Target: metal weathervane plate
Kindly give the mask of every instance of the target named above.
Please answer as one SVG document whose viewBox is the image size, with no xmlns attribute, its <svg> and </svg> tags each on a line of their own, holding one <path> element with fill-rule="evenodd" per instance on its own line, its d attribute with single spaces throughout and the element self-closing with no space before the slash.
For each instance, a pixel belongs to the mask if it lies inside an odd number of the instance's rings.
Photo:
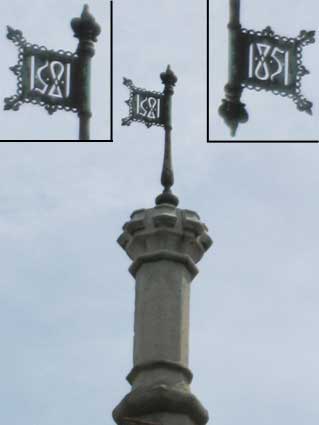
<svg viewBox="0 0 319 425">
<path fill-rule="evenodd" d="M 38 104 L 44 107 L 51 115 L 59 109 L 63 109 L 69 111 L 78 112 L 79 108 L 79 101 L 77 91 L 78 55 L 71 52 L 48 50 L 46 47 L 28 43 L 23 36 L 22 32 L 8 27 L 7 38 L 13 42 L 19 49 L 18 64 L 9 69 L 17 76 L 17 94 L 11 97 L 5 99 L 5 110 L 19 110 L 22 103 L 27 103 Z"/>
<path fill-rule="evenodd" d="M 315 42 L 315 31 L 301 31 L 297 38 L 289 38 L 276 35 L 269 26 L 262 31 L 256 32 L 251 30 L 241 29 L 241 56 L 242 60 L 241 69 L 242 70 L 241 81 L 242 87 L 259 91 L 263 89 L 270 91 L 277 95 L 286 96 L 290 98 L 296 103 L 298 110 L 311 114 L 313 104 L 301 94 L 301 78 L 309 72 L 302 63 L 302 51 L 304 46 Z"/>
<path fill-rule="evenodd" d="M 129 116 L 122 119 L 122 125 L 126 125 L 129 126 L 133 121 L 142 122 L 148 127 L 155 126 L 165 126 L 164 111 L 164 95 L 165 94 L 153 91 L 147 91 L 141 88 L 136 88 L 131 80 L 124 78 L 123 84 L 129 88 L 130 92 L 130 98 L 126 102 L 129 107 Z"/>
</svg>

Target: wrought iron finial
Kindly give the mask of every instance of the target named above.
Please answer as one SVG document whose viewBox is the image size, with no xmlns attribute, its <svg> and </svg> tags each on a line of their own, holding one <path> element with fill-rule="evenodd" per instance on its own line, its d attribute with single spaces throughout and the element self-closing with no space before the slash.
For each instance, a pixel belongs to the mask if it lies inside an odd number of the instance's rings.
<svg viewBox="0 0 319 425">
<path fill-rule="evenodd" d="M 167 70 L 160 75 L 162 81 L 165 86 L 164 90 L 165 136 L 165 143 L 164 158 L 161 179 L 161 183 L 164 188 L 163 192 L 157 197 L 155 201 L 157 205 L 167 203 L 177 206 L 179 202 L 178 198 L 172 193 L 171 188 L 174 183 L 174 176 L 172 163 L 171 142 L 172 120 L 172 97 L 174 93 L 174 87 L 177 81 L 177 78 L 168 64 Z"/>
<path fill-rule="evenodd" d="M 168 65 L 166 71 L 161 73 L 160 76 L 163 84 L 167 87 L 174 87 L 176 83 L 178 80 L 176 76 L 172 70 L 171 69 L 170 65 Z"/>
<path fill-rule="evenodd" d="M 96 42 L 98 37 L 101 32 L 101 28 L 89 10 L 89 5 L 85 4 L 80 18 L 74 18 L 71 22 L 71 26 L 74 32 L 74 37 L 81 39 L 85 39 Z"/>
<path fill-rule="evenodd" d="M 128 126 L 134 121 L 144 123 L 147 127 L 156 126 L 164 127 L 165 131 L 165 143 L 163 167 L 161 178 L 161 182 L 164 188 L 163 193 L 158 196 L 155 201 L 157 205 L 166 203 L 177 206 L 179 202 L 178 198 L 171 191 L 174 181 L 172 162 L 171 145 L 172 117 L 172 97 L 174 93 L 174 87 L 177 81 L 177 77 L 168 65 L 165 72 L 161 73 L 160 77 L 165 87 L 162 92 L 149 91 L 135 86 L 132 80 L 124 78 L 122 83 L 128 88 L 130 93 L 129 98 L 126 102 L 129 107 L 129 115 L 122 119 L 122 125 Z"/>
<path fill-rule="evenodd" d="M 17 30 L 8 25 L 7 28 L 7 38 L 12 41 L 15 45 L 19 47 L 23 47 L 26 43 L 26 41 L 23 35 L 23 32 L 19 30 Z"/>
<path fill-rule="evenodd" d="M 88 4 L 85 4 L 83 8 L 83 10 L 81 16 L 83 18 L 87 17 L 89 14 L 89 8 Z"/>
<path fill-rule="evenodd" d="M 304 47 L 310 44 L 311 44 L 315 43 L 315 39 L 316 31 L 310 31 L 302 30 L 298 36 L 297 39 L 300 44 Z"/>
<path fill-rule="evenodd" d="M 220 115 L 224 120 L 226 124 L 230 129 L 232 138 L 236 135 L 237 129 L 240 123 L 246 123 L 249 118 L 244 103 L 240 102 L 241 92 L 242 94 L 242 88 L 237 86 L 232 86 L 228 83 L 225 87 L 225 99 L 223 99 L 218 111 Z"/>
</svg>

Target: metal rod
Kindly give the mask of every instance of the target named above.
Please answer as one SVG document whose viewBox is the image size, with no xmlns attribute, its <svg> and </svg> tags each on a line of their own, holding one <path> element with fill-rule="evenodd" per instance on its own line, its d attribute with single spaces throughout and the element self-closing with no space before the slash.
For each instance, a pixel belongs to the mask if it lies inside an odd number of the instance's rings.
<svg viewBox="0 0 319 425">
<path fill-rule="evenodd" d="M 71 24 L 75 37 L 79 38 L 79 43 L 77 51 L 78 57 L 78 67 L 77 92 L 78 102 L 79 130 L 79 140 L 90 140 L 90 120 L 92 116 L 91 107 L 91 93 L 90 89 L 91 79 L 91 61 L 95 53 L 94 42 L 97 42 L 97 37 L 101 32 L 101 27 L 96 22 L 93 16 L 90 14 L 88 5 L 85 5 L 80 18 L 76 18 L 72 20 Z"/>
<path fill-rule="evenodd" d="M 161 183 L 164 188 L 163 193 L 156 198 L 156 205 L 167 203 L 177 206 L 179 202 L 178 198 L 172 193 L 171 188 L 174 183 L 174 175 L 172 161 L 171 135 L 172 129 L 172 97 L 174 93 L 174 87 L 178 79 L 168 65 L 166 72 L 161 73 L 161 80 L 165 86 L 164 91 L 163 105 L 165 124 L 165 140 L 164 157 L 161 178 Z"/>
<path fill-rule="evenodd" d="M 168 127 L 165 127 L 165 141 L 164 156 L 162 172 L 161 177 L 161 183 L 164 188 L 164 192 L 169 192 L 174 183 L 174 175 L 172 163 L 172 159 L 171 138 L 172 128 Z"/>
<path fill-rule="evenodd" d="M 230 8 L 228 28 L 229 34 L 229 67 L 228 65 L 229 73 L 229 84 L 236 87 L 239 83 L 240 79 L 239 75 L 240 71 L 240 33 L 241 29 L 240 18 L 240 0 L 230 0 Z"/>
<path fill-rule="evenodd" d="M 164 94 L 165 126 L 165 142 L 164 157 L 162 173 L 161 178 L 161 182 L 164 188 L 164 190 L 168 192 L 174 183 L 174 175 L 172 163 L 171 137 L 172 129 L 172 97 L 174 93 L 174 88 L 175 82 L 169 79 L 170 75 L 169 74 L 171 71 L 169 65 L 165 74 L 162 74 L 163 81 L 165 85 Z"/>
<path fill-rule="evenodd" d="M 94 51 L 93 42 L 81 40 L 79 44 L 79 50 L 78 48 L 79 58 L 79 65 L 80 73 L 79 77 L 80 99 L 80 109 L 78 114 L 80 122 L 80 127 L 79 140 L 90 140 L 90 120 L 92 116 L 91 107 L 91 92 L 90 88 L 91 74 L 91 59 L 94 55 Z"/>
<path fill-rule="evenodd" d="M 240 25 L 240 0 L 230 0 L 230 18 L 230 23 L 234 24 L 235 25 Z"/>
<path fill-rule="evenodd" d="M 83 141 L 86 140 L 90 140 L 90 124 L 91 114 L 89 115 L 81 113 L 79 113 L 79 140 Z"/>
<path fill-rule="evenodd" d="M 228 68 L 228 82 L 225 87 L 225 96 L 219 109 L 219 113 L 222 117 L 229 128 L 233 137 L 236 133 L 239 123 L 244 123 L 248 121 L 248 114 L 245 108 L 245 104 L 241 103 L 242 85 L 241 87 L 242 75 L 242 69 L 241 34 L 240 11 L 240 0 L 229 0 L 229 18 L 228 29 L 229 45 Z"/>
</svg>

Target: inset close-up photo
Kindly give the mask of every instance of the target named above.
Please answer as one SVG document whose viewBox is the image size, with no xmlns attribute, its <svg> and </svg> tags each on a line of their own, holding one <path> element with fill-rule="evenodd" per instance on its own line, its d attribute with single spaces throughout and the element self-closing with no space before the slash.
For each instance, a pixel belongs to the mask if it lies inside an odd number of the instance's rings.
<svg viewBox="0 0 319 425">
<path fill-rule="evenodd" d="M 209 10 L 209 115 L 209 141 L 223 141 L 227 142 L 244 141 L 308 141 L 317 142 L 319 131 L 319 92 L 316 92 L 316 77 L 319 71 L 317 33 L 318 23 L 314 13 L 305 14 L 304 10 L 318 10 L 318 4 L 313 0 L 309 0 L 305 3 L 271 0 L 267 1 L 229 0 L 224 2 L 211 2 Z"/>
<path fill-rule="evenodd" d="M 86 3 L 79 0 L 71 0 L 60 9 L 53 0 L 40 3 L 30 11 L 30 4 L 12 0 L 8 4 L 0 21 L 5 22 L 0 43 L 3 57 L 0 69 L 1 82 L 0 98 L 4 103 L 1 109 L 2 133 L 1 140 L 34 140 L 43 141 L 47 140 L 64 141 L 79 140 L 83 141 L 92 140 L 105 141 L 110 138 L 111 121 L 110 117 L 111 113 L 111 47 L 110 43 L 111 29 L 111 10 L 110 3 L 91 0 Z M 47 10 L 51 11 L 48 16 Z"/>
</svg>

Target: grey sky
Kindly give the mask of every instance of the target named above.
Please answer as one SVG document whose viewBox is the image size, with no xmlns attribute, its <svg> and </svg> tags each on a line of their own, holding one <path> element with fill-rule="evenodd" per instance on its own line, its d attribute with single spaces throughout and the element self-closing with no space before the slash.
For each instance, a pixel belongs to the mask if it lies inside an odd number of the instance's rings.
<svg viewBox="0 0 319 425">
<path fill-rule="evenodd" d="M 120 119 L 127 114 L 127 88 L 122 85 L 122 75 L 132 79 L 136 85 L 160 91 L 159 74 L 169 62 L 179 78 L 174 99 L 174 124 L 173 139 L 175 178 L 174 192 L 179 196 L 181 208 L 195 209 L 209 228 L 215 244 L 199 265 L 200 273 L 192 283 L 191 316 L 190 366 L 194 374 L 193 391 L 210 411 L 211 422 L 217 425 L 243 424 L 248 425 L 317 424 L 319 417 L 317 381 L 319 377 L 317 332 L 318 320 L 318 202 L 315 194 L 318 186 L 317 145 L 214 145 L 205 143 L 206 116 L 205 112 L 205 1 L 184 0 L 183 8 L 178 0 L 118 0 L 114 6 L 115 74 L 115 144 L 0 144 L 0 212 L 1 304 L 0 423 L 14 425 L 103 425 L 112 423 L 111 411 L 130 388 L 125 378 L 132 365 L 134 282 L 127 270 L 131 262 L 116 243 L 122 226 L 134 209 L 153 206 L 155 197 L 161 190 L 159 181 L 163 150 L 163 133 L 161 128 L 147 129 L 139 123 L 128 128 L 120 127 Z M 63 13 L 50 5 L 50 22 Z M 52 35 L 51 45 L 60 46 L 58 32 Z M 77 5 L 66 14 L 71 17 L 78 9 Z M 15 25 L 24 27 L 21 14 Z"/>
<path fill-rule="evenodd" d="M 94 115 L 92 121 L 92 140 L 105 140 L 109 138 L 110 121 L 105 117 L 109 117 L 109 43 L 109 2 L 97 0 L 66 0 L 34 0 L 26 2 L 21 0 L 3 0 L 0 5 L 1 21 L 1 28 L 0 47 L 2 54 L 2 65 L 0 69 L 0 101 L 16 93 L 16 78 L 8 68 L 17 63 L 17 49 L 12 42 L 6 38 L 6 24 L 21 30 L 29 43 L 44 45 L 50 49 L 75 51 L 78 43 L 77 39 L 73 37 L 70 21 L 73 17 L 80 16 L 85 2 L 90 5 L 92 14 L 103 27 L 103 31 L 96 45 L 96 55 L 93 59 L 92 66 L 92 109 Z M 0 108 L 1 132 L 0 140 L 78 140 L 78 115 L 70 112 L 59 111 L 52 116 L 48 115 L 43 107 L 23 104 L 19 112 L 3 111 L 3 107 Z"/>
<path fill-rule="evenodd" d="M 313 116 L 298 111 L 292 100 L 263 91 L 259 93 L 245 89 L 241 100 L 246 104 L 250 117 L 248 123 L 240 125 L 235 140 L 319 140 L 319 95 L 316 89 L 317 77 L 319 73 L 318 38 L 318 31 L 316 37 L 316 43 L 304 48 L 303 63 L 311 73 L 302 79 L 302 92 L 306 98 L 313 102 Z M 241 21 L 243 27 L 255 30 L 261 30 L 270 25 L 276 33 L 283 36 L 296 37 L 301 30 L 318 30 L 318 2 L 314 0 L 309 0 L 305 2 L 286 0 L 241 0 Z M 227 32 L 228 12 L 228 0 L 211 1 L 211 40 L 210 71 L 211 89 L 210 96 L 211 100 L 210 117 L 210 138 L 214 140 L 230 140 L 229 131 L 222 119 L 217 112 L 224 94 L 224 87 L 227 81 L 227 74 L 228 36 Z"/>
</svg>

